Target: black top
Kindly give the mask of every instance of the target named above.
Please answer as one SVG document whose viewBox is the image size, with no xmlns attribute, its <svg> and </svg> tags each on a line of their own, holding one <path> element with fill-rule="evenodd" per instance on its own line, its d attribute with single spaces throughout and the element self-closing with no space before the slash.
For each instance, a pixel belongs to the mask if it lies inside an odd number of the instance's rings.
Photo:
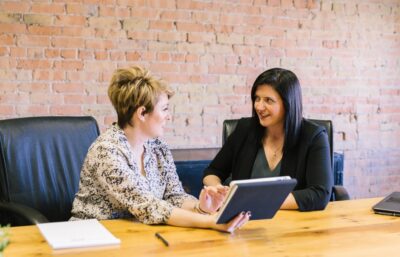
<svg viewBox="0 0 400 257">
<path fill-rule="evenodd" d="M 273 170 L 271 170 L 268 162 L 266 158 L 264 148 L 260 147 L 257 153 L 253 166 L 251 174 L 251 178 L 256 178 L 275 177 L 280 175 L 281 160 L 279 162 Z"/>
<path fill-rule="evenodd" d="M 292 193 L 301 211 L 320 210 L 324 209 L 329 201 L 333 184 L 333 179 L 329 143 L 327 134 L 324 128 L 313 123 L 303 119 L 299 142 L 294 146 L 282 155 L 280 176 L 290 176 L 297 179 L 298 183 Z M 258 117 L 240 119 L 236 128 L 214 159 L 206 169 L 203 176 L 216 175 L 223 181 L 231 175 L 233 180 L 247 179 L 251 178 L 252 169 L 258 150 L 261 145 L 260 141 L 257 137 L 257 129 Z"/>
</svg>

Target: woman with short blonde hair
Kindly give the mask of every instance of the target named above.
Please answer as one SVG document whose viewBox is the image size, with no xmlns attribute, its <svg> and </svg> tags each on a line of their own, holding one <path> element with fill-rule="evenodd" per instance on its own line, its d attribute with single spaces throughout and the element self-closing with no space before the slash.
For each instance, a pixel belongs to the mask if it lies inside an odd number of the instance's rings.
<svg viewBox="0 0 400 257">
<path fill-rule="evenodd" d="M 185 193 L 179 180 L 171 153 L 167 145 L 159 138 L 163 135 L 166 122 L 170 120 L 168 100 L 174 93 L 164 82 L 151 76 L 150 72 L 138 66 L 116 70 L 112 77 L 108 91 L 109 97 L 117 113 L 118 121 L 98 137 L 89 150 L 82 169 L 79 188 L 74 200 L 71 219 L 87 219 L 92 218 L 101 219 L 134 218 L 146 224 L 168 224 L 178 226 L 208 228 L 231 232 L 245 224 L 249 219 L 251 214 L 243 212 L 226 224 L 216 224 L 216 212 L 221 206 L 227 189 L 215 190 L 202 189 L 198 200 L 194 197 Z"/>
</svg>

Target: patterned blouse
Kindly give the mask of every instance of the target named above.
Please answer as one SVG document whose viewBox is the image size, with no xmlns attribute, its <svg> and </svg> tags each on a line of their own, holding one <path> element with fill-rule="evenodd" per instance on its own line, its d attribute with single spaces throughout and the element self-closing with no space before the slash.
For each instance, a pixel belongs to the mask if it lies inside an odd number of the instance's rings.
<svg viewBox="0 0 400 257">
<path fill-rule="evenodd" d="M 133 153 L 124 132 L 114 123 L 110 128 L 100 135 L 96 141 L 90 147 L 82 168 L 79 187 L 73 203 L 71 220 L 95 218 L 100 219 L 135 218 L 146 224 L 154 224 L 165 223 L 169 218 L 174 207 L 181 207 L 186 198 L 196 200 L 196 198 L 185 193 L 179 180 L 171 153 L 166 144 L 158 139 L 153 139 L 146 142 L 144 146 L 144 168 L 146 176 L 142 175 L 137 164 L 133 159 Z"/>
</svg>

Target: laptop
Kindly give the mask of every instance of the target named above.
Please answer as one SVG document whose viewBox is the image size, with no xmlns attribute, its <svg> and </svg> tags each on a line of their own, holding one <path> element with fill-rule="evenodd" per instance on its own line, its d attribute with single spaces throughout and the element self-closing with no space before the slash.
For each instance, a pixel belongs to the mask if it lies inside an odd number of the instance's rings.
<svg viewBox="0 0 400 257">
<path fill-rule="evenodd" d="M 394 216 L 400 216 L 400 192 L 393 192 L 385 198 L 372 207 L 373 211 L 377 214 L 380 214 Z"/>
</svg>

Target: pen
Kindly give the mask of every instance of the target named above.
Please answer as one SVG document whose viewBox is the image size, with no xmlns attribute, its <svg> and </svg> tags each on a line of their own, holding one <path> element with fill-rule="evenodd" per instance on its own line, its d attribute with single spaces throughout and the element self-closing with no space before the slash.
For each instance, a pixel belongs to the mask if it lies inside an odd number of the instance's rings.
<svg viewBox="0 0 400 257">
<path fill-rule="evenodd" d="M 158 239 L 162 241 L 164 245 L 168 247 L 169 245 L 168 241 L 157 232 L 156 231 L 155 235 Z"/>
</svg>

